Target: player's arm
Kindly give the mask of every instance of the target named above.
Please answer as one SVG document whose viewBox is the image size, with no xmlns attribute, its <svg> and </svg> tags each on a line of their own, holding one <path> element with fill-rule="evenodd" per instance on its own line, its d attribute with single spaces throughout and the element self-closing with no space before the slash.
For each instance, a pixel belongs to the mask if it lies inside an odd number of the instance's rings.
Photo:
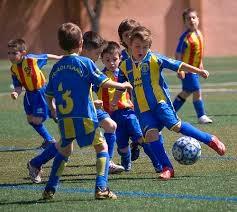
<svg viewBox="0 0 237 212">
<path fill-rule="evenodd" d="M 63 57 L 63 55 L 59 55 L 61 56 L 52 54 L 47 54 L 48 59 L 59 60 Z"/>
<path fill-rule="evenodd" d="M 110 79 L 109 79 L 101 85 L 103 86 L 101 87 L 107 88 L 112 87 L 117 89 L 115 90 L 123 91 L 127 90 L 125 89 L 131 90 L 133 89 L 132 85 L 128 82 L 127 81 L 122 83 L 117 82 L 113 81 Z"/>
<path fill-rule="evenodd" d="M 15 87 L 13 91 L 11 93 L 11 98 L 15 100 L 16 100 L 21 93 L 22 91 L 22 87 L 20 86 L 16 86 L 18 87 Z"/>
<path fill-rule="evenodd" d="M 178 78 L 180 79 L 184 79 L 185 77 L 185 72 L 182 70 L 180 70 L 177 74 Z M 175 55 L 175 59 L 181 61 L 182 59 L 182 54 L 178 52 L 176 52 Z"/>
<path fill-rule="evenodd" d="M 55 119 L 57 118 L 56 112 L 56 108 L 55 101 L 53 96 L 46 95 L 46 100 L 48 104 L 52 117 Z"/>
<path fill-rule="evenodd" d="M 206 70 L 195 67 L 190 65 L 186 63 L 182 63 L 180 67 L 180 69 L 186 72 L 195 73 L 201 76 L 206 79 L 207 77 L 208 79 L 209 74 L 210 73 Z"/>
</svg>

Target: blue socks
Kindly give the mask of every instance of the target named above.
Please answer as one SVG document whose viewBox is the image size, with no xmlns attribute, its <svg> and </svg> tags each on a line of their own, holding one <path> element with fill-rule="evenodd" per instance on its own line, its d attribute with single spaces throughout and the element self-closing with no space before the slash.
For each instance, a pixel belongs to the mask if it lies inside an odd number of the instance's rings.
<svg viewBox="0 0 237 212">
<path fill-rule="evenodd" d="M 164 167 L 166 167 L 174 169 L 173 168 L 173 167 L 167 154 L 164 148 L 164 147 L 163 143 L 162 143 L 159 138 L 159 140 L 152 142 L 150 142 L 151 147 L 158 160 L 164 169 Z"/>
<path fill-rule="evenodd" d="M 125 153 L 121 152 L 118 148 L 118 152 L 121 157 L 121 165 L 124 167 L 125 171 L 130 171 L 131 169 L 131 150 L 129 145 L 128 147 L 128 151 Z"/>
<path fill-rule="evenodd" d="M 173 106 L 176 112 L 182 107 L 186 100 L 180 96 L 178 95 L 175 99 L 173 103 Z"/>
<path fill-rule="evenodd" d="M 44 123 L 42 123 L 38 125 L 32 124 L 34 123 L 29 123 L 38 133 L 45 141 L 49 141 L 49 142 L 55 139 L 50 135 L 50 134 L 46 128 L 43 124 Z"/>
<path fill-rule="evenodd" d="M 108 152 L 110 160 L 113 158 L 114 152 L 114 148 L 116 140 L 116 136 L 115 133 L 104 133 L 104 136 L 106 140 L 106 142 L 108 146 Z"/>
<path fill-rule="evenodd" d="M 57 188 L 59 183 L 59 179 L 61 176 L 65 166 L 69 158 L 62 155 L 59 153 L 58 152 L 54 160 L 50 175 L 49 179 L 45 188 L 46 191 L 51 191 L 55 192 Z"/>
<path fill-rule="evenodd" d="M 213 136 L 208 133 L 204 132 L 196 128 L 190 124 L 186 122 L 182 122 L 181 125 L 180 133 L 182 133 L 184 135 L 192 137 L 206 144 L 207 144 L 211 141 L 212 137 Z"/>
<path fill-rule="evenodd" d="M 194 102 L 193 103 L 194 107 L 198 118 L 199 118 L 204 115 L 205 115 L 204 104 L 203 100 L 198 100 Z"/>
<path fill-rule="evenodd" d="M 57 150 L 55 146 L 56 143 L 52 143 L 50 144 L 49 144 L 45 150 L 39 155 L 32 159 L 30 162 L 31 165 L 37 168 L 39 168 L 44 164 L 48 162 L 50 160 L 56 156 L 57 152 Z"/>
<path fill-rule="evenodd" d="M 101 152 L 97 154 L 96 168 L 97 172 L 96 181 L 96 188 L 100 188 L 98 189 L 103 190 L 106 188 L 107 188 L 108 180 L 109 162 L 109 157 L 108 152 Z"/>
</svg>

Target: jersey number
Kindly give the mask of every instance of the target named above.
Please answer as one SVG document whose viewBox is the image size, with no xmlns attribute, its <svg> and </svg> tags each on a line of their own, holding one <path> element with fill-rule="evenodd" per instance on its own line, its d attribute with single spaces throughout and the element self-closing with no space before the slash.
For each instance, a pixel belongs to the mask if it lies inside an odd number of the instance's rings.
<svg viewBox="0 0 237 212">
<path fill-rule="evenodd" d="M 74 106 L 72 98 L 70 97 L 71 91 L 69 90 L 64 91 L 63 88 L 62 83 L 60 83 L 58 87 L 58 90 L 61 94 L 62 92 L 62 98 L 65 102 L 65 105 L 60 104 L 59 106 L 58 104 L 58 108 L 61 114 L 68 114 L 73 110 L 73 106 Z"/>
</svg>

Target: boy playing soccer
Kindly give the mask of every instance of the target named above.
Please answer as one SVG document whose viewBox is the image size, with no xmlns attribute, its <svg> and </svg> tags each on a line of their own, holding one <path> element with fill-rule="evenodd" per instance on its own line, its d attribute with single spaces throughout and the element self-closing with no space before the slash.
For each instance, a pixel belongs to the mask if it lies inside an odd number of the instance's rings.
<svg viewBox="0 0 237 212">
<path fill-rule="evenodd" d="M 178 72 L 181 70 L 198 74 L 207 79 L 209 73 L 206 71 L 182 62 L 165 57 L 161 57 L 157 54 L 153 53 L 149 50 L 152 42 L 151 33 L 146 27 L 140 26 L 133 29 L 130 35 L 130 39 L 131 57 L 124 61 L 122 63 L 120 67 L 121 71 L 119 75 L 119 82 L 129 81 L 133 86 L 134 106 L 145 137 L 145 142 L 149 142 L 156 151 L 157 157 L 163 166 L 163 171 L 159 178 L 167 180 L 174 176 L 174 171 L 171 163 L 165 151 L 163 144 L 160 142 L 153 142 L 159 140 L 159 132 L 165 127 L 171 130 L 194 138 L 204 143 L 214 150 L 220 155 L 225 155 L 225 145 L 215 136 L 197 129 L 190 124 L 182 121 L 178 118 L 174 110 L 170 99 L 170 95 L 168 91 L 168 87 L 163 77 L 162 72 L 164 68 Z"/>
<path fill-rule="evenodd" d="M 139 143 L 143 143 L 143 135 L 137 118 L 134 112 L 133 107 L 133 103 L 131 102 L 129 93 L 126 91 L 122 91 L 120 94 L 120 99 L 116 105 L 111 105 L 115 92 L 115 88 L 101 88 L 98 92 L 98 97 L 104 102 L 103 106 L 106 111 L 111 114 L 111 118 L 117 123 L 117 127 L 116 134 L 117 140 L 118 152 L 121 157 L 121 163 L 127 172 L 131 170 L 131 153 L 129 145 L 129 138 L 134 142 Z M 101 55 L 102 61 L 105 66 L 102 72 L 113 81 L 117 81 L 118 77 L 119 69 L 118 69 L 120 62 L 120 46 L 115 42 L 109 40 L 107 47 L 103 51 Z M 157 172 L 160 172 L 162 168 L 157 163 L 153 158 L 151 158 L 154 167 Z M 141 144 L 144 145 L 149 145 L 147 144 Z M 113 111 L 110 110 L 113 109 Z"/>
<path fill-rule="evenodd" d="M 81 30 L 78 26 L 72 23 L 65 23 L 60 26 L 58 30 L 58 39 L 60 47 L 65 51 L 66 55 L 54 65 L 49 77 L 49 82 L 46 89 L 47 100 L 54 117 L 58 116 L 58 124 L 61 136 L 61 141 L 56 143 L 58 152 L 55 157 L 48 182 L 43 193 L 43 199 L 52 199 L 57 188 L 60 177 L 71 153 L 73 148 L 73 140 L 75 139 L 80 147 L 83 147 L 93 145 L 95 149 L 97 158 L 96 165 L 96 172 L 95 199 L 117 199 L 116 195 L 108 189 L 108 173 L 109 159 L 107 145 L 103 138 L 101 136 L 98 127 L 98 121 L 95 108 L 93 103 L 91 90 L 92 84 L 105 87 L 114 87 L 120 89 L 132 89 L 131 85 L 127 83 L 120 84 L 112 81 L 102 74 L 91 60 L 85 57 L 77 56 L 81 51 L 83 42 Z M 54 109 L 52 101 L 55 97 L 56 110 Z"/>
<path fill-rule="evenodd" d="M 189 8 L 183 12 L 183 18 L 184 24 L 187 29 L 181 36 L 176 50 L 176 59 L 182 61 L 198 68 L 203 69 L 203 37 L 198 27 L 199 23 L 199 19 L 196 10 Z M 182 90 L 176 97 L 173 103 L 174 108 L 176 112 L 180 109 L 185 102 L 187 98 L 191 95 L 193 96 L 193 105 L 195 109 L 198 119 L 199 124 L 205 124 L 212 123 L 212 120 L 206 115 L 204 107 L 204 103 L 202 97 L 200 83 L 199 79 L 199 75 L 194 73 L 184 73 L 182 70 L 178 75 L 182 82 Z"/>
<path fill-rule="evenodd" d="M 108 147 L 108 151 L 110 160 L 109 165 L 109 173 L 114 174 L 120 173 L 124 171 L 124 167 L 116 164 L 112 161 L 114 153 L 114 148 L 116 140 L 116 136 L 115 132 L 117 127 L 117 124 L 111 119 L 109 114 L 102 109 L 103 103 L 102 101 L 98 99 L 99 100 L 94 100 L 95 108 L 96 106 L 97 117 L 99 122 L 99 126 L 104 129 L 104 136 L 106 140 Z M 89 31 L 84 33 L 83 38 L 83 45 L 81 55 L 89 58 L 94 62 L 96 62 L 99 58 L 103 49 L 106 45 L 106 41 L 97 33 L 92 31 Z M 95 88 L 95 86 L 92 87 Z"/>
<path fill-rule="evenodd" d="M 48 117 L 50 115 L 48 106 L 46 102 L 45 96 L 46 80 L 44 75 L 41 70 L 42 66 L 46 65 L 48 59 L 59 59 L 62 57 L 57 55 L 47 54 L 41 54 L 37 55 L 33 54 L 27 54 L 27 49 L 25 41 L 22 39 L 17 39 L 8 41 L 8 57 L 12 64 L 11 69 L 11 73 L 14 89 L 11 93 L 11 98 L 16 100 L 21 93 L 23 88 L 25 89 L 24 102 L 24 108 L 27 118 L 28 123 L 32 126 L 37 133 L 42 137 L 44 141 L 40 147 L 44 148 L 49 144 L 55 142 L 55 139 L 51 135 L 46 128 L 43 123 Z"/>
</svg>

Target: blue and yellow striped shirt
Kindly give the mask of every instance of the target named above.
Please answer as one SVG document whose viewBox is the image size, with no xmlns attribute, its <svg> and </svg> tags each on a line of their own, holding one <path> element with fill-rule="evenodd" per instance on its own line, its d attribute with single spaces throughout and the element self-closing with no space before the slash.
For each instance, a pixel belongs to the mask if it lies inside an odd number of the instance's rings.
<svg viewBox="0 0 237 212">
<path fill-rule="evenodd" d="M 163 69 L 169 69 L 178 72 L 182 63 L 181 61 L 174 60 L 149 51 L 142 61 L 142 62 L 136 65 L 131 58 L 128 59 L 122 62 L 120 68 L 120 72 L 118 81 L 121 82 L 128 81 L 132 84 L 133 88 L 134 106 L 136 112 L 140 113 L 155 109 L 158 103 L 167 102 L 165 103 L 171 104 L 171 102 L 167 84 L 166 83 L 162 74 Z"/>
</svg>

